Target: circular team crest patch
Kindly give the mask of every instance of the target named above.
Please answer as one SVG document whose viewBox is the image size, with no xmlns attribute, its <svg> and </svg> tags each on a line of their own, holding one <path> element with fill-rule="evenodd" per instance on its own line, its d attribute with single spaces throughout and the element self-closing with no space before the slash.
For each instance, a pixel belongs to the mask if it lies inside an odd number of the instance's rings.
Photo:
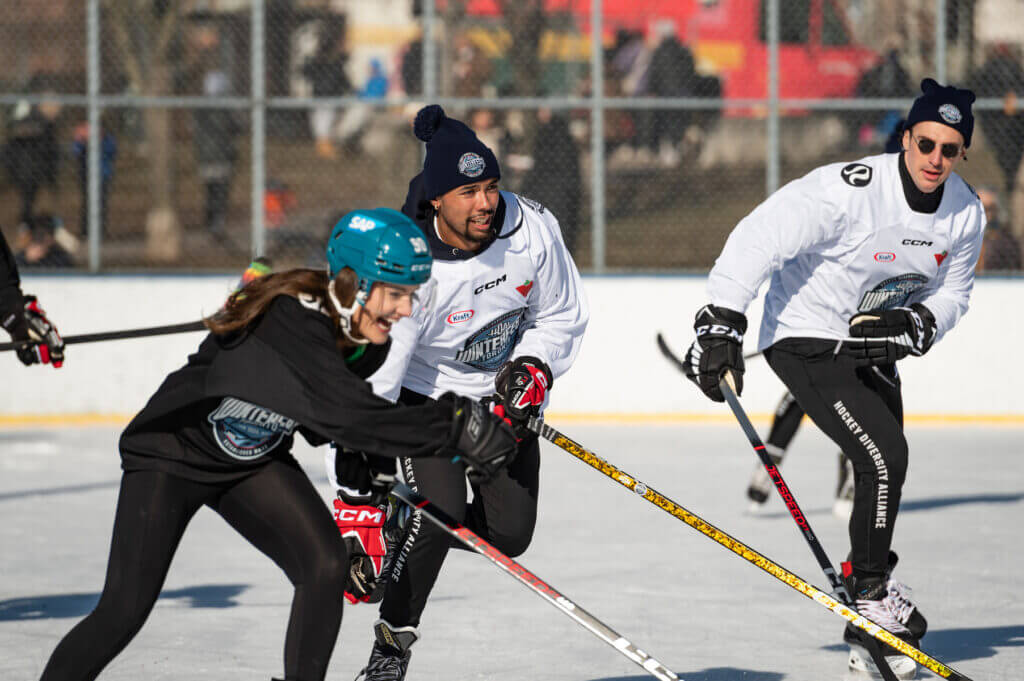
<svg viewBox="0 0 1024 681">
<path fill-rule="evenodd" d="M 948 103 L 939 106 L 938 112 L 941 118 L 947 123 L 954 125 L 960 123 L 962 120 L 962 115 L 959 109 L 955 105 Z"/>
<path fill-rule="evenodd" d="M 873 174 L 873 170 L 870 166 L 860 163 L 851 163 L 842 168 L 841 173 L 842 179 L 848 184 L 855 187 L 863 187 L 870 183 Z"/>
<path fill-rule="evenodd" d="M 458 171 L 462 174 L 468 177 L 473 178 L 480 176 L 483 172 L 485 168 L 485 161 L 481 156 L 473 152 L 467 152 L 460 157 L 457 166 Z"/>
</svg>

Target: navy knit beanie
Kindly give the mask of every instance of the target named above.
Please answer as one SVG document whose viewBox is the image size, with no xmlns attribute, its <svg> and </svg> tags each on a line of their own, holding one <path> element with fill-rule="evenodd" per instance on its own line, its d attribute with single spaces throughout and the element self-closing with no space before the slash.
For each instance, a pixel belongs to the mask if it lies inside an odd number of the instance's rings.
<svg viewBox="0 0 1024 681">
<path fill-rule="evenodd" d="M 424 188 L 427 199 L 433 199 L 459 186 L 487 179 L 500 178 L 500 169 L 496 158 L 491 150 L 481 142 L 470 128 L 460 121 L 447 117 L 440 105 L 429 105 L 418 111 L 414 124 L 414 134 L 427 145 L 423 169 Z"/>
<path fill-rule="evenodd" d="M 926 78 L 921 82 L 922 95 L 915 100 L 907 117 L 904 129 L 910 129 L 917 123 L 923 121 L 935 121 L 953 128 L 963 135 L 965 149 L 970 146 L 974 123 L 971 105 L 975 100 L 975 94 L 971 90 L 939 85 L 934 79 Z"/>
</svg>

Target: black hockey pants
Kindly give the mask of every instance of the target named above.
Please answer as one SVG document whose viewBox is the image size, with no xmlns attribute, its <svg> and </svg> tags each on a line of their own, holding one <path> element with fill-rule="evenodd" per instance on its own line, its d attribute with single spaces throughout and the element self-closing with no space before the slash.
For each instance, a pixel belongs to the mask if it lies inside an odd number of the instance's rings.
<svg viewBox="0 0 1024 681">
<path fill-rule="evenodd" d="M 835 342 L 821 339 L 784 339 L 765 351 L 765 355 L 771 367 L 791 391 L 800 406 L 818 427 L 839 446 L 852 463 L 855 473 L 855 496 L 849 526 L 851 545 L 850 561 L 858 575 L 882 575 L 888 567 L 888 556 L 908 463 L 908 449 L 902 426 L 903 418 L 900 381 L 894 365 L 856 368 L 848 357 L 833 354 Z"/>
<path fill-rule="evenodd" d="M 71 630 L 58 645 L 41 676 L 43 681 L 92 680 L 131 640 L 141 628 L 156 601 L 176 549 L 190 519 L 205 503 L 222 516 L 233 528 L 282 568 L 295 588 L 284 650 L 286 679 L 317 681 L 324 679 L 341 621 L 344 589 L 349 563 L 346 548 L 326 505 L 302 470 L 294 465 L 274 460 L 249 477 L 227 484 L 204 484 L 156 471 L 128 471 L 122 478 L 105 585 L 96 609 Z"/>
<path fill-rule="evenodd" d="M 472 485 L 472 500 L 467 503 L 467 480 L 463 467 L 443 458 L 408 458 L 400 460 L 406 483 L 475 533 L 509 556 L 515 557 L 523 553 L 529 545 L 536 522 L 540 453 L 536 437 L 520 443 L 518 455 L 511 465 L 485 484 Z M 426 519 L 416 514 L 410 520 L 409 531 L 404 543 L 398 547 L 380 611 L 380 617 L 394 626 L 417 626 L 448 551 L 451 547 L 469 549 Z M 401 401 L 406 404 L 422 402 L 425 398 L 403 390 Z"/>
</svg>

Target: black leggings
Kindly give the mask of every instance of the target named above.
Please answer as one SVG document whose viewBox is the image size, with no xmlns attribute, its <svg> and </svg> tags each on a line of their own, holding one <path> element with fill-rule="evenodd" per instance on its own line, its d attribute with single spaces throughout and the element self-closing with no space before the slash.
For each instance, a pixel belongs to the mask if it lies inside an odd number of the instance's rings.
<svg viewBox="0 0 1024 681">
<path fill-rule="evenodd" d="M 122 478 L 105 584 L 97 607 L 61 640 L 42 674 L 43 681 L 92 680 L 136 636 L 156 602 L 175 551 L 190 519 L 204 503 L 216 511 L 238 532 L 282 568 L 295 588 L 284 652 L 286 678 L 290 681 L 323 680 L 340 626 L 348 559 L 346 548 L 327 507 L 303 471 L 294 464 L 275 460 L 250 476 L 230 483 L 204 484 L 156 471 L 126 472 Z"/>
<path fill-rule="evenodd" d="M 540 458 L 538 440 L 532 438 L 522 443 L 514 463 L 486 483 L 472 486 L 473 496 L 471 503 L 466 502 L 466 479 L 464 468 L 444 458 L 401 459 L 403 473 L 408 484 L 468 528 L 509 556 L 517 556 L 523 553 L 530 543 L 536 522 Z M 410 521 L 411 530 L 405 542 L 399 547 L 380 610 L 381 617 L 394 626 L 417 626 L 449 548 L 467 548 L 417 512 Z"/>
<path fill-rule="evenodd" d="M 848 357 L 832 355 L 835 342 L 816 339 L 785 339 L 764 352 L 769 364 L 790 390 L 800 406 L 818 427 L 839 446 L 852 463 L 855 473 L 855 495 L 849 526 L 851 545 L 850 561 L 857 575 L 881 575 L 887 570 L 890 546 L 908 464 L 908 448 L 903 432 L 901 388 L 895 366 L 856 368 Z"/>
</svg>

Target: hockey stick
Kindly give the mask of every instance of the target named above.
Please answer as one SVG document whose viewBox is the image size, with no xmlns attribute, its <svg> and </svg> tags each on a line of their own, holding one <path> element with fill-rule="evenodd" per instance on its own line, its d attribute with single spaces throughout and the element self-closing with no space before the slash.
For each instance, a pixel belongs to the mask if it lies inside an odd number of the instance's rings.
<svg viewBox="0 0 1024 681">
<path fill-rule="evenodd" d="M 767 453 L 765 446 L 741 405 L 735 393 L 735 384 L 732 372 L 726 371 L 718 386 L 768 475 L 804 537 L 814 556 L 829 582 L 835 595 L 846 607 L 855 608 L 853 601 L 815 534 L 775 463 Z M 898 681 L 877 642 L 873 640 L 865 647 L 885 681 Z M 662 346 L 663 352 L 671 353 L 666 346 Z"/>
<path fill-rule="evenodd" d="M 782 476 L 775 463 L 767 453 L 763 443 L 739 402 L 735 392 L 735 383 L 731 372 L 726 372 L 719 384 L 719 388 L 773 483 L 802 534 L 832 588 L 832 594 L 846 606 L 855 610 L 853 601 L 815 534 L 811 528 L 809 522 Z M 886 660 L 881 647 L 876 641 L 872 641 L 864 646 L 885 681 L 897 681 L 895 674 Z M 658 333 L 656 338 L 659 349 L 666 358 L 684 373 L 684 362 L 678 358 L 668 346 L 662 335 Z"/>
<path fill-rule="evenodd" d="M 863 617 L 854 610 L 741 542 L 640 481 L 609 463 L 537 418 L 531 418 L 528 424 L 529 430 L 552 443 L 671 515 L 682 521 L 849 622 L 853 625 L 911 658 L 940 676 L 957 681 L 972 681 L 968 677 L 899 638 L 873 622 Z"/>
<path fill-rule="evenodd" d="M 163 335 L 206 330 L 203 321 L 196 321 L 179 324 L 86 334 L 67 336 L 62 339 L 66 345 L 112 340 L 116 340 Z M 24 346 L 35 344 L 37 341 L 25 340 L 10 342 L 0 343 L 0 351 L 15 350 Z"/>
<path fill-rule="evenodd" d="M 418 510 L 432 522 L 474 551 L 482 555 L 598 637 L 613 647 L 653 676 L 664 681 L 679 681 L 679 677 L 654 658 L 643 651 L 518 563 L 453 519 L 441 509 L 403 483 L 397 483 L 391 493 L 414 509 Z"/>
<path fill-rule="evenodd" d="M 664 356 L 672 362 L 680 371 L 684 371 L 685 364 L 675 354 L 668 346 L 661 333 L 659 331 L 656 335 L 656 340 L 659 348 Z M 752 359 L 762 355 L 762 351 L 753 351 L 743 355 L 744 360 Z"/>
</svg>

